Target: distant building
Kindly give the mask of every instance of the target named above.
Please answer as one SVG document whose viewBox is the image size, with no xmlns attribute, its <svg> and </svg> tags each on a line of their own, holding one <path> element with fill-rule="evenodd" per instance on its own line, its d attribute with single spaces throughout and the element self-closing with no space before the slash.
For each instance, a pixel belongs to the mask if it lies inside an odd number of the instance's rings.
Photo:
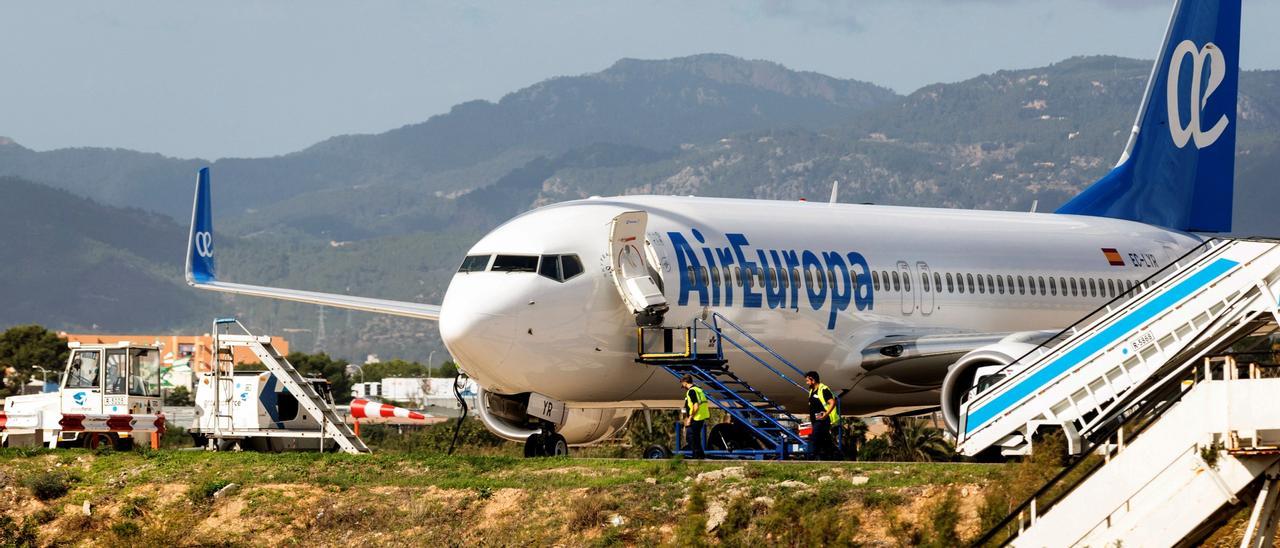
<svg viewBox="0 0 1280 548">
<path fill-rule="evenodd" d="M 213 339 L 210 334 L 196 335 L 163 335 L 141 334 L 118 335 L 100 334 L 78 334 L 59 332 L 58 335 L 70 342 L 78 342 L 82 344 L 111 344 L 123 341 L 144 345 L 153 345 L 159 347 L 164 360 L 162 380 L 165 387 L 185 386 L 190 389 L 196 373 L 212 371 L 214 358 Z M 235 364 L 260 364 L 260 361 L 250 348 L 243 347 L 233 347 Z M 289 344 L 284 338 L 272 336 L 270 341 L 276 349 L 285 354 L 289 353 Z"/>
<path fill-rule="evenodd" d="M 355 383 L 352 388 L 352 396 L 356 398 L 366 398 L 381 401 L 391 401 L 421 408 L 432 407 L 457 408 L 457 403 L 453 391 L 454 378 L 402 378 L 390 377 L 377 381 Z M 477 387 L 474 380 L 468 379 L 459 387 L 462 395 L 474 409 Z"/>
</svg>

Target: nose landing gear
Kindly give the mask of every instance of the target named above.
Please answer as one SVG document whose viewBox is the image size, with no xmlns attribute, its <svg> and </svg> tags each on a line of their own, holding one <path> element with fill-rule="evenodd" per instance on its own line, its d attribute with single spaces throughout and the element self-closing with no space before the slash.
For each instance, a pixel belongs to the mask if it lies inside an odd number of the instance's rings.
<svg viewBox="0 0 1280 548">
<path fill-rule="evenodd" d="M 555 432 L 553 424 L 544 423 L 538 432 L 529 436 L 524 444 L 524 458 L 568 456 L 568 447 L 566 439 L 561 435 Z"/>
</svg>

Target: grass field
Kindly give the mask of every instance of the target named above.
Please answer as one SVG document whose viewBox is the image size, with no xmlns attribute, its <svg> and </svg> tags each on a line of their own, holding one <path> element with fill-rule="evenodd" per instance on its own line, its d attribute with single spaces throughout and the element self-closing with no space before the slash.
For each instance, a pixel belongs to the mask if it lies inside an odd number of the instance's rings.
<svg viewBox="0 0 1280 548">
<path fill-rule="evenodd" d="M 385 453 L 372 455 L 215 453 L 169 450 L 121 453 L 6 449 L 0 457 L 0 544 L 266 545 L 290 544 L 455 545 L 666 545 L 789 546 L 821 540 L 833 544 L 953 544 L 957 538 L 976 533 L 984 490 L 1002 473 L 1000 465 L 863 463 L 739 463 L 570 458 L 528 460 L 505 456 L 446 456 L 435 453 Z"/>
</svg>

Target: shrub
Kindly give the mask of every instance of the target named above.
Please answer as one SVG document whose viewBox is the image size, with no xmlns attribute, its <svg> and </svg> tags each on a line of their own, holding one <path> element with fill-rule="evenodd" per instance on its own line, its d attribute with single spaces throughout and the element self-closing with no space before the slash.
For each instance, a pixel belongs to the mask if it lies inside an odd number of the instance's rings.
<svg viewBox="0 0 1280 548">
<path fill-rule="evenodd" d="M 34 497 L 42 501 L 48 501 L 60 498 L 68 492 L 76 478 L 67 473 L 59 472 L 43 472 L 27 478 L 23 480 L 23 485 L 29 489 Z"/>
<path fill-rule="evenodd" d="M 112 525 L 110 529 L 113 534 L 122 539 L 129 539 L 137 536 L 142 531 L 138 524 L 132 521 L 122 521 Z"/>
<path fill-rule="evenodd" d="M 20 525 L 10 515 L 0 515 L 0 546 L 29 547 L 37 546 L 38 532 L 35 522 L 30 518 L 24 519 Z"/>
<path fill-rule="evenodd" d="M 593 528 L 604 524 L 610 513 L 617 511 L 620 507 L 619 502 L 603 493 L 597 492 L 578 499 L 574 500 L 570 507 L 569 524 L 571 528 L 578 529 Z"/>
<path fill-rule="evenodd" d="M 960 519 L 960 501 L 958 495 L 954 489 L 948 489 L 945 493 L 933 506 L 928 513 L 929 522 L 924 532 L 922 546 L 940 548 L 954 545 L 959 542 L 959 536 L 957 530 Z"/>
<path fill-rule="evenodd" d="M 231 483 L 230 481 L 222 480 L 210 480 L 194 484 L 189 488 L 187 493 L 188 497 L 193 504 L 201 505 L 209 502 L 218 491 Z"/>
</svg>

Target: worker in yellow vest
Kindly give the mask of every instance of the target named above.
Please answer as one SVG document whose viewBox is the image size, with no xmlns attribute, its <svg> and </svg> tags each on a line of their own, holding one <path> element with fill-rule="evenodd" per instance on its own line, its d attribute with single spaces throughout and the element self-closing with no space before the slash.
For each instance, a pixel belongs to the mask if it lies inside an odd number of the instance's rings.
<svg viewBox="0 0 1280 548">
<path fill-rule="evenodd" d="M 835 394 L 829 387 L 820 382 L 820 375 L 815 371 L 806 372 L 805 380 L 809 390 L 809 417 L 812 426 L 809 443 L 813 456 L 818 459 L 829 459 L 835 457 L 835 451 L 831 435 L 834 429 L 839 423 L 839 413 Z"/>
<path fill-rule="evenodd" d="M 692 458 L 699 459 L 705 458 L 704 449 L 704 440 L 705 424 L 710 415 L 709 402 L 702 388 L 695 386 L 693 376 L 685 374 L 681 380 L 681 385 L 685 390 L 685 409 L 686 415 L 684 420 L 685 432 L 692 454 Z"/>
</svg>

